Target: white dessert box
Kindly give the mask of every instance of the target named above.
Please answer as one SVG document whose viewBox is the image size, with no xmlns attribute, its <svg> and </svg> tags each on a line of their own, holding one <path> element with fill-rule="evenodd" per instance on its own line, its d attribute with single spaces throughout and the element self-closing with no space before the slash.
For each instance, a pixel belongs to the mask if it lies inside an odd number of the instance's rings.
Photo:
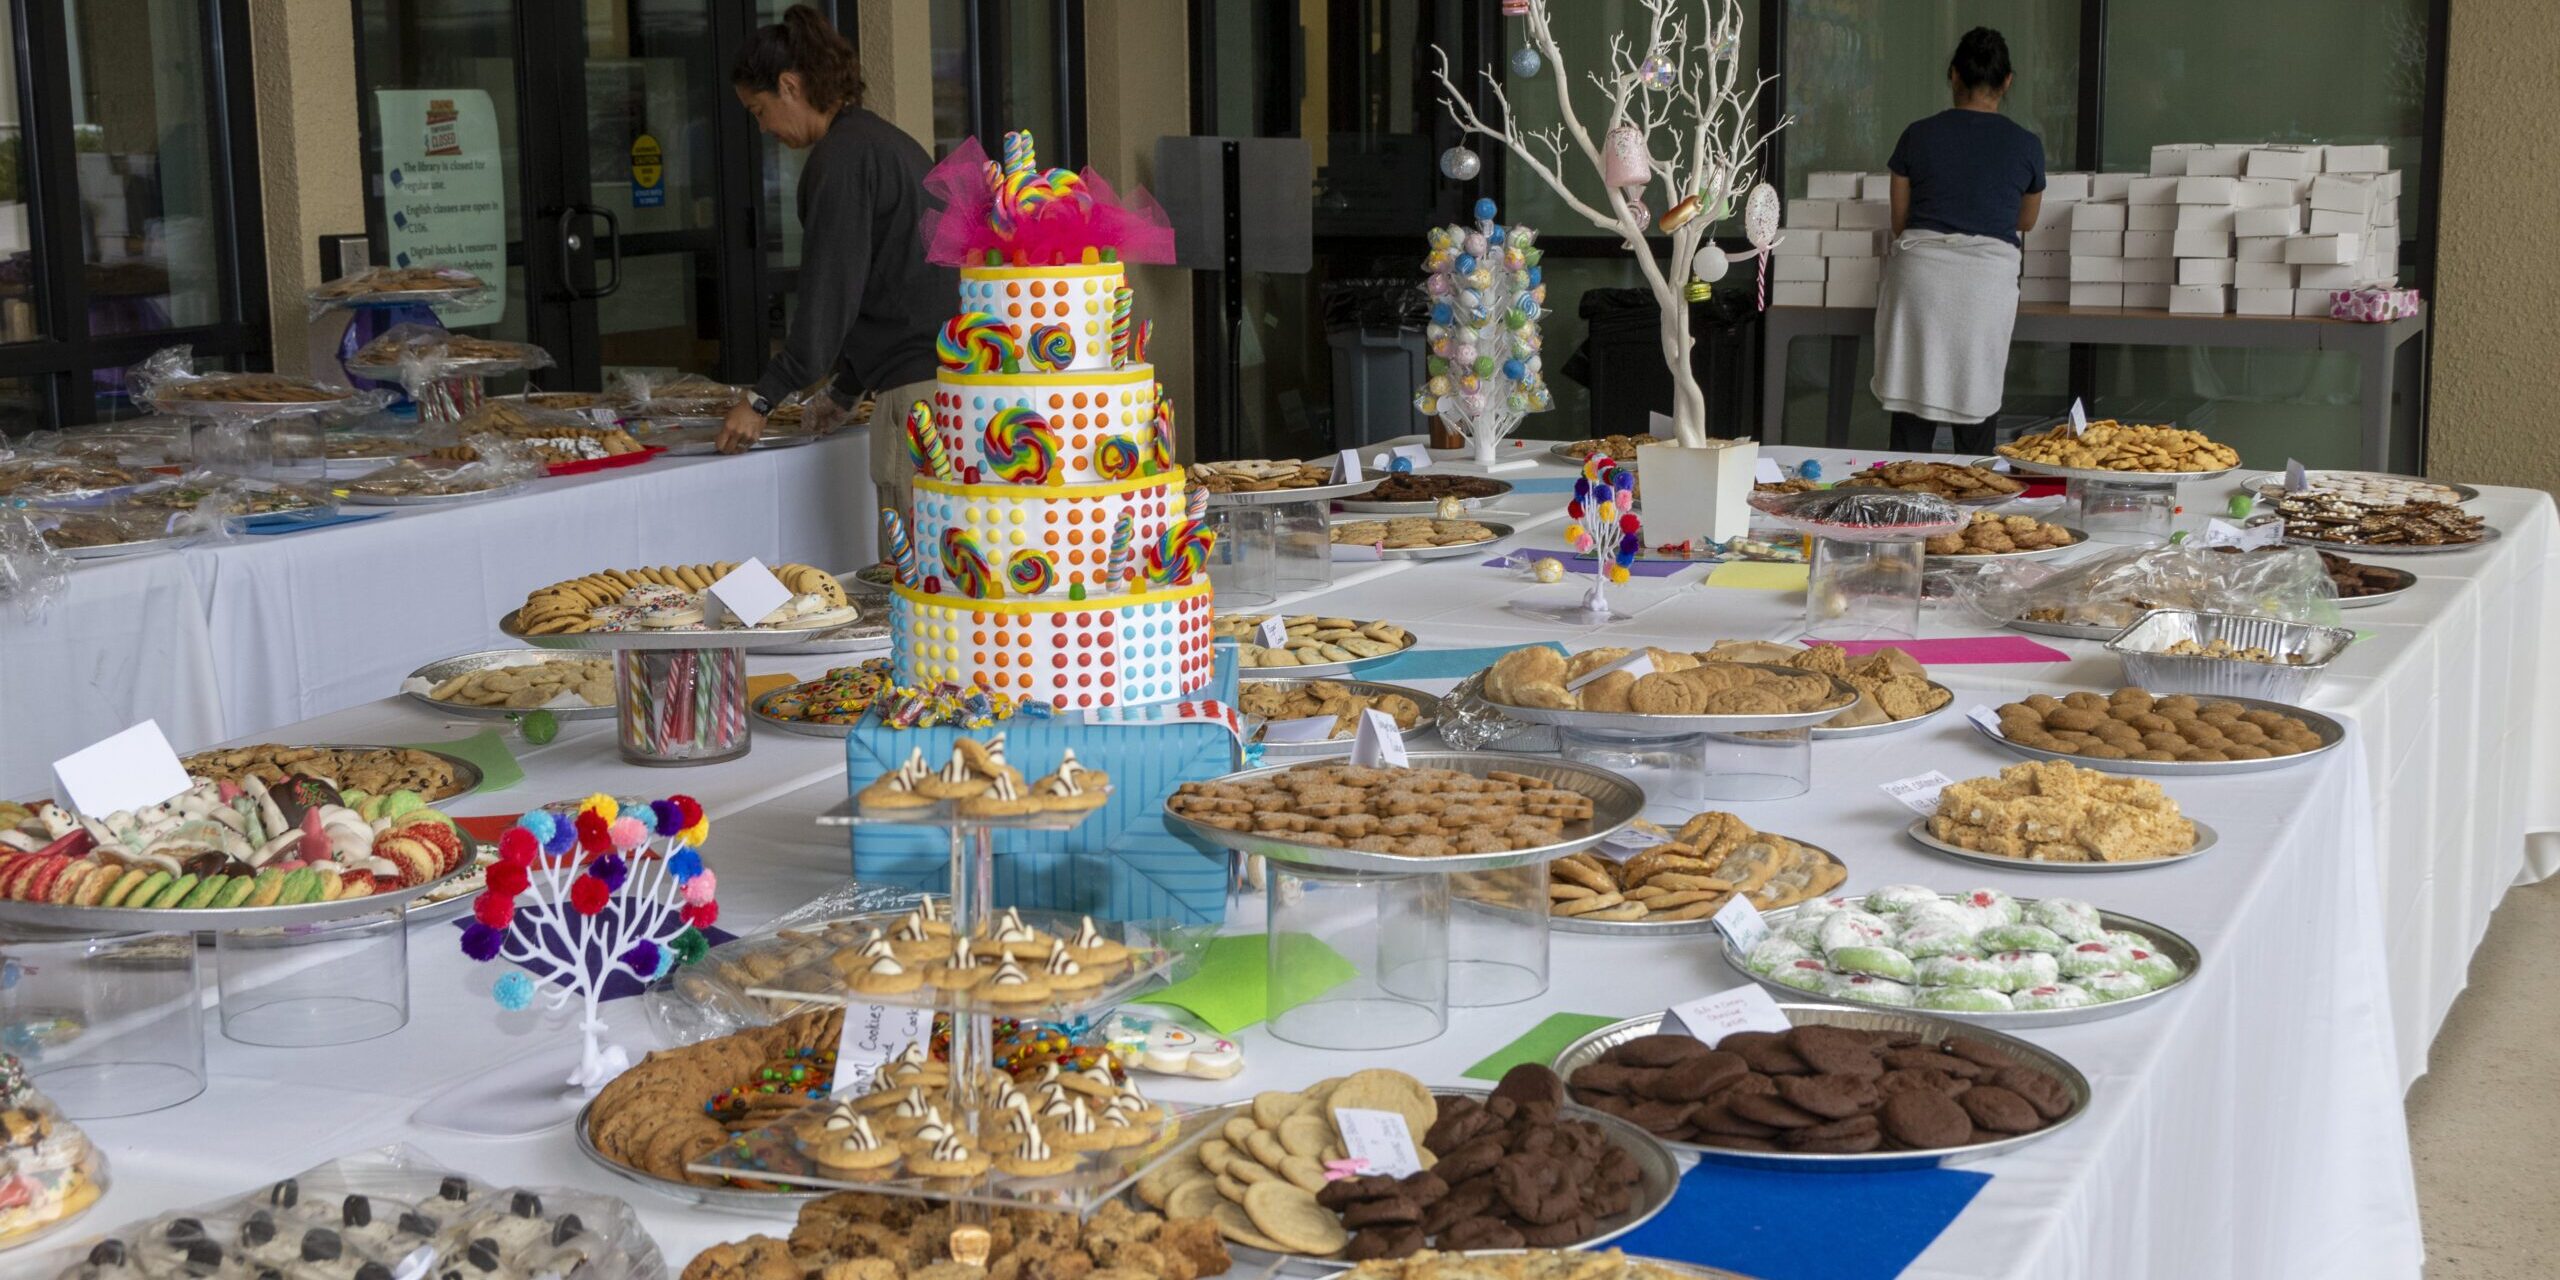
<svg viewBox="0 0 2560 1280">
<path fill-rule="evenodd" d="M 2233 230 L 2241 238 L 2290 236 L 2303 233 L 2303 219 L 2299 206 L 2287 204 L 2277 208 L 2243 208 L 2234 213 Z"/>
<path fill-rule="evenodd" d="M 2296 287 L 2295 267 L 2279 262 L 2259 262 L 2241 261 L 2234 265 L 2233 283 L 2243 290 L 2292 289 Z"/>
<path fill-rule="evenodd" d="M 2188 207 L 2172 204 L 2145 204 L 2127 206 L 2127 229 L 2133 231 L 2170 231 L 2176 229 L 2183 210 Z"/>
<path fill-rule="evenodd" d="M 2068 262 L 2067 279 L 2073 283 L 2123 283 L 2125 259 L 2114 257 L 2071 255 Z"/>
<path fill-rule="evenodd" d="M 2234 314 L 2248 316 L 2287 316 L 2293 314 L 2296 291 L 2283 288 L 2239 289 L 2235 291 Z"/>
<path fill-rule="evenodd" d="M 2111 202 L 2082 202 L 2072 207 L 2070 226 L 2073 231 L 2121 231 L 2126 229 L 2128 205 Z"/>
<path fill-rule="evenodd" d="M 2229 310 L 2229 288 L 2218 285 L 2196 285 L 2192 286 L 2171 286 L 2167 310 L 2177 314 L 2226 314 Z"/>
<path fill-rule="evenodd" d="M 2187 258 L 2226 257 L 2232 253 L 2233 238 L 2229 230 L 2181 229 L 2173 233 L 2172 252 L 2176 257 Z"/>
<path fill-rule="evenodd" d="M 1807 198 L 1819 200 L 1853 200 L 1859 198 L 1859 180 L 1861 175 L 1855 172 L 1823 171 L 1810 173 L 1807 180 Z"/>
<path fill-rule="evenodd" d="M 1771 289 L 1772 304 L 1779 306 L 1805 306 L 1818 307 L 1824 305 L 1825 284 L 1818 281 L 1806 282 L 1773 282 Z"/>
<path fill-rule="evenodd" d="M 2362 254 L 2362 237 L 2353 233 L 2317 236 L 2307 235 L 2287 238 L 2285 242 L 2285 261 L 2297 264 L 2343 264 L 2355 262 Z"/>
<path fill-rule="evenodd" d="M 2124 258 L 2123 281 L 2128 285 L 2168 285 L 2175 281 L 2175 259 L 2167 257 Z"/>
<path fill-rule="evenodd" d="M 2068 252 L 2074 257 L 2123 257 L 2127 233 L 2116 231 L 2073 231 L 2070 235 Z"/>
<path fill-rule="evenodd" d="M 2173 255 L 2173 232 L 2126 232 L 2124 239 L 2123 256 L 2130 258 L 2166 258 Z"/>
<path fill-rule="evenodd" d="M 2127 282 L 2124 286 L 2124 306 L 2133 309 L 2161 309 L 2167 306 L 2171 286 L 2167 284 L 2148 284 Z"/>
<path fill-rule="evenodd" d="M 1891 212 L 1889 203 L 1884 201 L 1862 200 L 1838 204 L 1836 212 L 1838 229 L 1885 231 L 1891 227 Z"/>
<path fill-rule="evenodd" d="M 1847 281 L 1835 279 L 1825 282 L 1823 304 L 1828 307 L 1871 308 L 1876 305 L 1878 296 L 1878 281 Z"/>
<path fill-rule="evenodd" d="M 2075 308 L 2121 308 L 2124 304 L 2124 286 L 2119 283 L 2072 283 L 2069 290 L 2068 305 Z"/>
<path fill-rule="evenodd" d="M 1818 257 L 1780 256 L 1773 260 L 1771 275 L 1773 283 L 1821 282 L 1826 279 L 1826 265 L 1829 260 Z"/>
<path fill-rule="evenodd" d="M 1878 233 L 1872 230 L 1830 230 L 1821 232 L 1821 256 L 1828 258 L 1870 257 L 1878 256 Z"/>
<path fill-rule="evenodd" d="M 2232 285 L 2235 281 L 2235 262 L 2230 258 L 2185 258 L 2177 260 L 2177 275 L 2175 283 L 2181 285 Z"/>
<path fill-rule="evenodd" d="M 1832 200 L 1810 199 L 1791 200 L 1786 203 L 1785 218 L 1786 225 L 1791 228 L 1828 229 L 1838 227 L 1838 203 Z"/>
</svg>

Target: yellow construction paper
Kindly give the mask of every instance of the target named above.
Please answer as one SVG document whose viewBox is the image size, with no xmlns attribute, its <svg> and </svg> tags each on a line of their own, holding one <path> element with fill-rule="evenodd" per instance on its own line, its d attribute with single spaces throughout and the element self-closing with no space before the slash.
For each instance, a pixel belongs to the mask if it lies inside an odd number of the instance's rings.
<svg viewBox="0 0 2560 1280">
<path fill-rule="evenodd" d="M 1705 586 L 1761 590 L 1803 590 L 1807 585 L 1808 567 L 1801 563 L 1744 561 L 1720 564 L 1705 578 Z"/>
</svg>

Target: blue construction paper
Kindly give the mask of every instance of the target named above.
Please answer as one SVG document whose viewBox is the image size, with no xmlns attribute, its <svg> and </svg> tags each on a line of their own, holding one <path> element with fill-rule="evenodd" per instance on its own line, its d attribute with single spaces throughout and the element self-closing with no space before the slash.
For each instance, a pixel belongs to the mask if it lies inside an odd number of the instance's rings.
<svg viewBox="0 0 2560 1280">
<path fill-rule="evenodd" d="M 1507 480 L 1516 494 L 1570 494 L 1577 476 L 1541 476 Z"/>
<path fill-rule="evenodd" d="M 1709 1160 L 1690 1170 L 1661 1214 L 1611 1244 L 1631 1254 L 1722 1268 L 1764 1280 L 1893 1280 L 1962 1212 L 1991 1176 L 1944 1168 L 1858 1174 L 1780 1172 L 1722 1164 Z M 1807 1224 L 1820 1224 L 1811 1236 Z"/>
<path fill-rule="evenodd" d="M 341 513 L 304 519 L 290 519 L 244 526 L 238 531 L 253 536 L 273 536 L 378 519 L 389 513 L 376 512 L 372 513 Z"/>
<path fill-rule="evenodd" d="M 1504 654 L 1522 646 L 1495 646 L 1457 649 L 1412 650 L 1374 665 L 1365 665 L 1354 671 L 1357 679 L 1371 681 L 1387 681 L 1411 679 L 1457 679 L 1483 670 Z M 1570 652 L 1564 645 L 1550 641 L 1545 645 L 1562 655 Z"/>
</svg>

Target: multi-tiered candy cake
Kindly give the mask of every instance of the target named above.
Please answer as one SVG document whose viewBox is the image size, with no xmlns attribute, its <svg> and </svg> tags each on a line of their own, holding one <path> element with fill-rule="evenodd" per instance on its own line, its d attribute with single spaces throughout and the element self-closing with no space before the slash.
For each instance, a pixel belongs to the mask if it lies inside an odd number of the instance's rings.
<svg viewBox="0 0 2560 1280">
<path fill-rule="evenodd" d="M 1133 322 L 1123 257 L 1132 253 L 1169 256 L 1169 234 L 1123 211 L 1100 183 L 1063 169 L 1037 170 L 1029 133 L 1008 135 L 1003 162 L 985 161 L 981 185 L 942 189 L 950 203 L 928 234 L 936 258 L 961 265 L 961 312 L 943 327 L 935 397 L 910 409 L 904 430 L 915 473 L 911 513 L 883 512 L 884 548 L 896 567 L 891 620 L 896 679 L 902 684 L 977 686 L 1070 709 L 1163 701 L 1194 691 L 1211 677 L 1211 589 L 1204 566 L 1213 538 L 1173 456 L 1173 412 L 1145 359 L 1147 326 Z"/>
</svg>

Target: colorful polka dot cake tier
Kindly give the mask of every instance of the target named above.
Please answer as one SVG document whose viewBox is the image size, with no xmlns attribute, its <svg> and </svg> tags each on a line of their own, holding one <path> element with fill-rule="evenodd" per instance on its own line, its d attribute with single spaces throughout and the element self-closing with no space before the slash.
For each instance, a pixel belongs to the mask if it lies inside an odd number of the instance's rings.
<svg viewBox="0 0 2560 1280">
<path fill-rule="evenodd" d="M 913 532 L 920 545 L 940 549 L 949 531 L 966 531 L 979 542 L 1008 595 L 1064 594 L 1078 588 L 1098 595 L 1111 580 L 1106 573 L 1113 531 L 1125 515 L 1131 522 L 1133 547 L 1159 546 L 1168 531 L 1187 517 L 1185 480 L 1179 471 L 1112 483 L 1068 485 L 1052 488 L 1007 484 L 955 484 L 920 476 L 914 481 Z"/>
<path fill-rule="evenodd" d="M 1125 480 L 1172 470 L 1171 415 L 1147 365 L 1127 369 L 1053 375 L 942 372 L 937 378 L 932 414 L 934 428 L 961 478 L 1019 484 L 1075 484 Z"/>
<path fill-rule="evenodd" d="M 899 684 L 976 686 L 1073 709 L 1143 704 L 1180 698 L 1207 683 L 1212 674 L 1210 585 L 1204 581 L 1095 601 L 1059 597 L 979 599 L 901 585 L 893 588 L 891 615 L 895 677 Z"/>
<path fill-rule="evenodd" d="M 1117 262 L 1047 266 L 964 267 L 959 275 L 962 312 L 989 315 L 1007 324 L 1020 341 L 1024 372 L 1042 372 L 1110 370 L 1119 367 L 1115 339 L 1115 313 L 1125 331 L 1128 312 L 1120 301 L 1127 296 L 1125 267 Z"/>
</svg>

